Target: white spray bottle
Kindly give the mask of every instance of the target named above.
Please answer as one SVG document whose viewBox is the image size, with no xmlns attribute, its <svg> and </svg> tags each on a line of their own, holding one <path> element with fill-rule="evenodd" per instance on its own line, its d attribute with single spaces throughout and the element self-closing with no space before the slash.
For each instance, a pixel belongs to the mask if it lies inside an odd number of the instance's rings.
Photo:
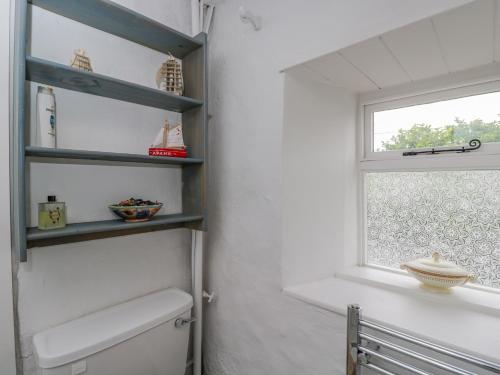
<svg viewBox="0 0 500 375">
<path fill-rule="evenodd" d="M 36 146 L 50 148 L 56 148 L 57 145 L 56 140 L 56 109 L 55 96 L 52 88 L 42 86 L 38 86 L 37 97 L 37 116 L 35 144 Z"/>
</svg>

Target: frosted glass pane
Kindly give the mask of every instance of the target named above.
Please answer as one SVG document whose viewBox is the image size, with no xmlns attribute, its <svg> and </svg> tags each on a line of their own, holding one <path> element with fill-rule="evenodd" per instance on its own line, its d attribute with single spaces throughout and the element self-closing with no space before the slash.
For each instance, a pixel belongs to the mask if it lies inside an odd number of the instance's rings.
<svg viewBox="0 0 500 375">
<path fill-rule="evenodd" d="M 431 255 L 435 251 L 478 276 L 476 283 L 486 286 L 500 288 L 500 170 L 492 171 L 452 171 L 368 173 L 366 177 L 367 197 L 367 263 L 397 268 L 401 262 Z"/>
</svg>

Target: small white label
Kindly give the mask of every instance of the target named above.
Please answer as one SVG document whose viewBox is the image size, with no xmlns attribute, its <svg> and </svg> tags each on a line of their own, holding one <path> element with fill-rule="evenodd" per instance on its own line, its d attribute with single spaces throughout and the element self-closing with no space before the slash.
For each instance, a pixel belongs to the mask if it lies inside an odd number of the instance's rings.
<svg viewBox="0 0 500 375">
<path fill-rule="evenodd" d="M 86 361 L 84 360 L 73 364 L 71 368 L 71 375 L 78 375 L 82 374 L 86 372 Z"/>
</svg>

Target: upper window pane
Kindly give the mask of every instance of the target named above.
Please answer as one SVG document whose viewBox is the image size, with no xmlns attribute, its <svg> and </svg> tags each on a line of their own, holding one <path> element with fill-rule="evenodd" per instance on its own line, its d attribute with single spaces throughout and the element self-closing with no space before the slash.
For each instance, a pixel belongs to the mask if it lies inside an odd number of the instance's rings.
<svg viewBox="0 0 500 375">
<path fill-rule="evenodd" d="M 466 144 L 472 139 L 479 139 L 482 143 L 495 142 L 500 142 L 500 92 L 477 95 L 394 109 L 374 112 L 373 125 L 373 150 L 377 152 L 384 151 L 459 145 Z"/>
</svg>

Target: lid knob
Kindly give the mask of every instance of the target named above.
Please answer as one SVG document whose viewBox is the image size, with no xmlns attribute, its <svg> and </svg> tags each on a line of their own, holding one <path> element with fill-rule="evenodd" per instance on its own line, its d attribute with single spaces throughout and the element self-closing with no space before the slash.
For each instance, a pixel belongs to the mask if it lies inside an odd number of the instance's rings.
<svg viewBox="0 0 500 375">
<path fill-rule="evenodd" d="M 55 195 L 51 195 L 47 197 L 47 201 L 50 202 L 56 202 L 56 197 Z"/>
<path fill-rule="evenodd" d="M 432 255 L 432 257 L 433 261 L 437 263 L 441 260 L 441 256 L 438 252 L 434 252 Z"/>
</svg>

